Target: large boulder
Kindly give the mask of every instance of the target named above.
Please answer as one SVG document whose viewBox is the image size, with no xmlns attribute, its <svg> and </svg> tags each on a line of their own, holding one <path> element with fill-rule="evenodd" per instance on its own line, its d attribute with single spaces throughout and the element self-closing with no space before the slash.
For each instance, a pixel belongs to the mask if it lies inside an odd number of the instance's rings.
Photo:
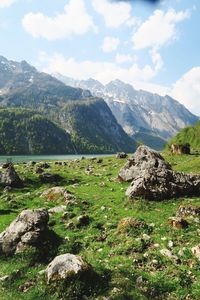
<svg viewBox="0 0 200 300">
<path fill-rule="evenodd" d="M 126 195 L 131 198 L 140 197 L 150 200 L 159 200 L 172 198 L 184 196 L 196 196 L 200 195 L 200 176 L 185 174 L 181 172 L 177 172 L 173 171 L 169 163 L 165 161 L 163 157 L 157 152 L 153 150 L 146 146 L 140 146 L 132 157 L 128 161 L 119 173 L 119 179 L 122 181 L 131 181 L 131 184 L 127 190 Z"/>
<path fill-rule="evenodd" d="M 14 166 L 12 164 L 8 164 L 8 165 L 4 172 L 0 173 L 0 183 L 5 186 L 16 187 L 22 187 L 23 185 L 22 181 L 19 176 L 15 170 Z"/>
<path fill-rule="evenodd" d="M 54 258 L 52 262 L 48 265 L 45 271 L 45 273 L 47 278 L 47 282 L 50 283 L 50 282 L 59 280 L 69 278 L 80 273 L 85 271 L 90 270 L 90 266 L 85 262 L 83 260 L 80 256 L 73 255 L 73 254 L 68 253 L 66 254 L 60 255 Z"/>
<path fill-rule="evenodd" d="M 0 254 L 11 255 L 17 252 L 21 251 L 28 246 L 37 246 L 42 240 L 48 227 L 47 228 L 49 217 L 48 211 L 45 209 L 28 209 L 21 212 L 18 216 L 9 226 L 5 231 L 0 234 Z"/>
</svg>

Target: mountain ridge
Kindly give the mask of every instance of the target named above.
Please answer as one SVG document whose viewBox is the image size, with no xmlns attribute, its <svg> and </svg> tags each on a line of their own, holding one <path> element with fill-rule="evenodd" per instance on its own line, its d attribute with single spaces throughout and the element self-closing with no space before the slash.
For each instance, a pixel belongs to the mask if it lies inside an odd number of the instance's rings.
<svg viewBox="0 0 200 300">
<path fill-rule="evenodd" d="M 70 79 L 70 83 L 77 87 L 90 90 L 91 93 L 96 96 L 101 97 L 105 100 L 119 123 L 123 128 L 127 134 L 134 138 L 143 139 L 143 142 L 152 147 L 157 143 L 156 139 L 163 140 L 162 146 L 173 136 L 179 132 L 183 128 L 189 125 L 193 125 L 198 121 L 198 117 L 193 114 L 179 102 L 168 95 L 162 96 L 156 93 L 152 93 L 142 90 L 136 90 L 133 86 L 118 79 L 112 81 L 105 85 L 94 79 L 91 78 L 87 80 L 80 80 Z M 67 84 L 69 77 L 64 80 L 64 76 L 60 76 L 57 74 L 53 74 L 58 78 Z M 150 139 L 152 142 L 148 143 Z"/>
<path fill-rule="evenodd" d="M 54 77 L 44 72 L 40 72 L 25 61 L 19 62 L 10 61 L 3 57 L 0 57 L 0 108 L 19 108 L 35 110 L 57 126 L 65 130 L 66 134 L 69 134 L 73 142 L 74 149 L 79 153 L 114 153 L 117 151 L 122 151 L 133 152 L 136 147 L 135 141 L 128 136 L 117 122 L 110 109 L 103 99 L 92 96 L 89 90 L 71 87 L 66 85 Z M 97 135 L 100 141 L 97 144 Z M 73 111 L 71 108 L 73 102 Z M 90 120 L 94 120 L 92 124 Z M 85 127 L 85 131 L 81 130 Z M 110 120 L 109 123 L 106 119 Z"/>
</svg>

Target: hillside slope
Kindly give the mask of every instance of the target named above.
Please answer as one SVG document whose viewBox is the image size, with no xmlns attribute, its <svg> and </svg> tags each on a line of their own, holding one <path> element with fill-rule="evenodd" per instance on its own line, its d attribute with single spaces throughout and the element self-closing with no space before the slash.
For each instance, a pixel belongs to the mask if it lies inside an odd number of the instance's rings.
<svg viewBox="0 0 200 300">
<path fill-rule="evenodd" d="M 36 112 L 22 109 L 0 109 L 0 153 L 1 155 L 5 154 L 9 155 L 24 154 L 68 154 L 74 152 L 73 146 L 71 142 L 70 135 L 56 125 L 55 124 Z"/>
<path fill-rule="evenodd" d="M 125 133 L 121 127 L 116 121 L 110 110 L 105 102 L 101 99 L 91 99 L 83 101 L 75 102 L 77 103 L 72 102 L 64 106 L 62 110 L 58 112 L 58 116 L 60 124 L 66 131 L 70 133 L 73 142 L 76 148 L 77 153 L 114 153 L 120 151 L 132 152 L 135 150 L 136 146 L 135 142 L 127 135 Z"/>
<path fill-rule="evenodd" d="M 178 134 L 169 141 L 168 145 L 175 144 L 184 144 L 189 143 L 194 150 L 200 150 L 200 122 L 199 120 L 195 126 L 189 126 L 180 131 Z"/>
<path fill-rule="evenodd" d="M 168 96 L 162 96 L 141 90 L 135 90 L 134 87 L 119 80 L 115 80 L 105 85 L 102 84 L 96 80 L 92 79 L 78 81 L 55 73 L 55 76 L 65 83 L 75 87 L 79 87 L 85 89 L 90 90 L 93 95 L 103 98 L 106 102 L 119 123 L 123 128 L 127 134 L 134 138 L 154 148 L 161 149 L 169 138 L 173 136 L 184 127 L 195 124 L 197 122 L 198 118 L 190 112 L 182 105 L 177 101 Z"/>
<path fill-rule="evenodd" d="M 92 96 L 88 90 L 84 90 L 80 88 L 74 88 L 66 85 L 57 79 L 47 74 L 39 72 L 25 61 L 19 62 L 10 61 L 3 57 L 0 57 L 0 107 L 5 108 L 22 108 L 36 110 L 51 121 L 55 123 L 70 134 L 72 134 L 72 138 L 75 144 L 73 148 L 73 153 L 113 153 L 117 151 L 126 151 L 131 152 L 135 150 L 134 143 L 128 136 L 117 122 L 108 106 L 104 101 Z M 16 151 L 23 155 L 21 148 Z M 40 130 L 43 130 L 43 126 L 41 123 Z M 45 151 L 41 148 L 41 154 Z M 73 123 L 68 120 L 72 120 L 73 115 Z M 71 109 L 73 103 L 73 112 Z M 11 139 L 10 144 L 14 141 Z M 41 143 L 45 142 L 42 139 Z M 47 146 L 43 145 L 44 149 Z M 65 140 L 62 142 L 65 144 Z M 71 146 L 69 146 L 71 152 Z M 36 149 L 35 145 L 33 148 Z"/>
</svg>

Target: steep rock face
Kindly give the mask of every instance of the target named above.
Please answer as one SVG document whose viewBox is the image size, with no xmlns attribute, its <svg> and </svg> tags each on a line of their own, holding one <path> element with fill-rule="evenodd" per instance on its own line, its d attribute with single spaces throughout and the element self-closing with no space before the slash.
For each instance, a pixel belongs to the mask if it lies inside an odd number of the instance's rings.
<svg viewBox="0 0 200 300">
<path fill-rule="evenodd" d="M 106 103 L 101 99 L 88 100 L 82 101 L 74 103 L 72 102 L 66 105 L 58 114 L 61 126 L 71 135 L 75 148 L 78 153 L 112 153 L 120 151 L 131 152 L 135 150 L 136 146 L 134 140 L 129 137 L 123 130 L 116 120 Z"/>
<path fill-rule="evenodd" d="M 184 196 L 200 196 L 200 176 L 191 175 L 178 172 L 174 172 L 169 164 L 164 160 L 160 154 L 146 146 L 140 146 L 135 153 L 129 160 L 119 173 L 119 179 L 123 181 L 132 181 L 129 187 L 126 192 L 126 195 L 131 198 L 140 197 L 149 200 L 160 200 L 179 197 Z"/>
<path fill-rule="evenodd" d="M 10 225 L 5 231 L 0 234 L 0 254 L 11 255 L 17 251 L 21 251 L 25 247 L 30 245 L 35 246 L 41 239 L 44 233 L 47 228 L 47 224 L 49 219 L 48 211 L 45 209 L 38 209 L 32 210 L 28 209 L 21 212 L 18 216 Z"/>
<path fill-rule="evenodd" d="M 79 87 L 90 90 L 92 94 L 103 98 L 111 109 L 118 122 L 129 135 L 142 141 L 148 145 L 160 149 L 168 139 L 174 135 L 183 128 L 191 124 L 195 124 L 197 122 L 198 118 L 191 113 L 182 105 L 177 101 L 168 96 L 163 97 L 146 91 L 141 90 L 137 91 L 129 84 L 127 84 L 119 80 L 115 80 L 104 86 L 98 81 L 91 79 L 79 81 L 71 80 L 69 78 L 59 77 L 63 82 L 71 84 L 73 86 Z"/>
</svg>

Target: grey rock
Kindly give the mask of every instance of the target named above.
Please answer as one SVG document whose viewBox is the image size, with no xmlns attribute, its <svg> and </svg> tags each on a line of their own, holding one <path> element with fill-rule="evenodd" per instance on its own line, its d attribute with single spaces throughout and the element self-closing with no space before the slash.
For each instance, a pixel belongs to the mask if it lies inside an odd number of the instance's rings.
<svg viewBox="0 0 200 300">
<path fill-rule="evenodd" d="M 31 245 L 32 246 L 36 246 L 42 238 L 47 229 L 47 226 L 49 218 L 48 211 L 45 209 L 38 209 L 32 210 L 28 209 L 21 212 L 18 216 L 9 226 L 5 231 L 0 234 L 0 254 L 11 255 L 22 250 L 27 246 Z"/>
<path fill-rule="evenodd" d="M 180 217 L 196 216 L 200 216 L 200 206 L 188 205 L 181 205 L 178 209 L 176 213 L 177 216 Z"/>
<path fill-rule="evenodd" d="M 8 168 L 6 168 L 4 172 L 0 173 L 0 183 L 5 186 L 14 187 L 18 188 L 23 186 L 23 183 L 19 176 L 15 170 L 14 166 L 11 164 L 9 164 Z"/>
<path fill-rule="evenodd" d="M 65 211 L 67 207 L 68 206 L 62 205 L 60 206 L 58 206 L 48 209 L 48 213 L 51 214 L 59 213 L 64 212 L 65 212 Z"/>
<path fill-rule="evenodd" d="M 119 159 L 123 159 L 127 157 L 128 155 L 124 152 L 120 152 L 116 154 L 116 158 Z"/>
<path fill-rule="evenodd" d="M 77 220 L 78 223 L 77 226 L 85 226 L 89 224 L 90 223 L 90 219 L 88 215 L 82 215 L 78 217 Z"/>
<path fill-rule="evenodd" d="M 200 176 L 182 173 L 173 171 L 169 163 L 165 161 L 163 157 L 157 152 L 146 146 L 140 146 L 132 157 L 128 161 L 123 168 L 119 171 L 119 180 L 124 181 L 131 181 L 131 184 L 127 190 L 126 195 L 131 198 L 142 197 L 148 200 L 160 200 L 174 198 L 184 196 L 196 196 L 200 195 Z"/>
<path fill-rule="evenodd" d="M 48 199 L 46 200 L 52 201 L 60 199 L 63 199 L 65 201 L 70 201 L 75 200 L 75 196 L 68 191 L 65 187 L 57 186 L 50 188 L 44 191 L 41 195 L 41 197 L 44 197 Z"/>
<path fill-rule="evenodd" d="M 48 283 L 59 280 L 69 278 L 82 272 L 90 269 L 89 265 L 85 262 L 83 260 L 80 256 L 73 255 L 73 254 L 68 253 L 55 257 L 54 259 L 47 267 L 45 271 Z"/>
<path fill-rule="evenodd" d="M 194 254 L 199 261 L 200 259 L 200 244 L 198 244 L 198 245 L 194 247 L 191 249 L 193 254 L 193 256 Z"/>
<path fill-rule="evenodd" d="M 35 172 L 36 174 L 40 174 L 44 173 L 44 169 L 43 169 L 40 167 L 36 167 Z"/>
<path fill-rule="evenodd" d="M 46 173 L 42 173 L 44 174 L 39 175 L 39 178 L 42 183 L 52 183 L 57 182 L 62 180 L 60 179 L 62 179 L 60 175 L 56 174 Z"/>
<path fill-rule="evenodd" d="M 168 219 L 168 223 L 174 228 L 179 229 L 187 228 L 189 224 L 185 219 L 178 217 L 171 217 Z"/>
</svg>

